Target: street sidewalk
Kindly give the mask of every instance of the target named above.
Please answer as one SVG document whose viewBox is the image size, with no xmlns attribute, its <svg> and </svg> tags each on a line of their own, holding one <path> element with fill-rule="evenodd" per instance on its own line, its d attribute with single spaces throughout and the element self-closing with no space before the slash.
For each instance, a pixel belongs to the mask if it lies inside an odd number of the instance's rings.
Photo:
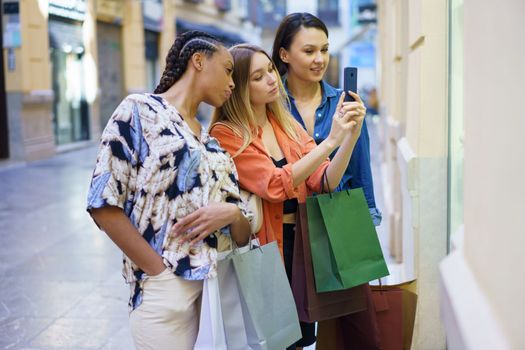
<svg viewBox="0 0 525 350">
<path fill-rule="evenodd" d="M 121 275 L 121 253 L 103 232 L 99 231 L 85 210 L 86 195 L 96 156 L 96 146 L 61 154 L 47 160 L 25 163 L 4 163 L 0 170 L 0 276 L 2 283 L 0 287 L 0 349 L 133 349 L 128 327 L 127 307 L 128 291 Z"/>
</svg>

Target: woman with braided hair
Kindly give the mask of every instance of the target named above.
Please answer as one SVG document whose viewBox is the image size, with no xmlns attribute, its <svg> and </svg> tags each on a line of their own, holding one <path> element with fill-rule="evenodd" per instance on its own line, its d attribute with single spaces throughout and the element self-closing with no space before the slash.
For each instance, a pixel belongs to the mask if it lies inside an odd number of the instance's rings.
<svg viewBox="0 0 525 350">
<path fill-rule="evenodd" d="M 194 31 L 179 35 L 168 54 L 164 73 L 154 94 L 134 94 L 125 98 L 112 115 L 102 135 L 99 152 L 88 195 L 87 209 L 96 223 L 124 253 L 123 275 L 132 290 L 129 302 L 131 331 L 137 349 L 193 349 L 198 329 L 198 300 L 202 293 L 203 279 L 216 277 L 217 238 L 223 234 L 230 235 L 240 246 L 247 243 L 250 230 L 246 212 L 242 206 L 234 163 L 229 156 L 204 129 L 195 117 L 198 106 L 202 101 L 219 108 L 230 96 L 234 87 L 232 79 L 233 58 L 221 43 L 206 33 Z"/>
</svg>

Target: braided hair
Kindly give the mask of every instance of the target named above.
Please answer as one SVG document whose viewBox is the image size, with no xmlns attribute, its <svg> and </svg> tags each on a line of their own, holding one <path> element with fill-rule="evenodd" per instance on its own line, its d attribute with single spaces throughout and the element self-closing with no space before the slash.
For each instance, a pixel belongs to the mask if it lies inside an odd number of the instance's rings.
<svg viewBox="0 0 525 350">
<path fill-rule="evenodd" d="M 172 45 L 166 58 L 166 66 L 159 83 L 154 92 L 156 94 L 165 93 L 173 84 L 179 80 L 186 70 L 187 66 L 189 60 L 195 52 L 203 52 L 208 58 L 215 53 L 222 44 L 220 41 L 213 36 L 207 33 L 199 31 L 189 31 L 181 34 L 177 37 L 173 45 Z"/>
</svg>

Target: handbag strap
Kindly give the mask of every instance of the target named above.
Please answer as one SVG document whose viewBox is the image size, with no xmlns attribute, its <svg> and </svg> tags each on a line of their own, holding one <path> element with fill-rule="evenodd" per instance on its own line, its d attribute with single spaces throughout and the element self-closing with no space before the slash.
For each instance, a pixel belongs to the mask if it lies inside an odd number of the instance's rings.
<svg viewBox="0 0 525 350">
<path fill-rule="evenodd" d="M 381 278 L 378 278 L 379 284 L 379 290 L 381 295 L 382 295 L 384 291 Z"/>
<path fill-rule="evenodd" d="M 327 176 L 327 168 L 329 167 L 326 167 L 323 173 L 323 176 L 321 182 L 321 189 L 323 193 L 324 191 L 324 184 L 326 181 L 326 185 L 328 189 L 328 194 L 329 192 L 330 197 L 332 197 L 332 191 L 331 191 Z"/>
</svg>

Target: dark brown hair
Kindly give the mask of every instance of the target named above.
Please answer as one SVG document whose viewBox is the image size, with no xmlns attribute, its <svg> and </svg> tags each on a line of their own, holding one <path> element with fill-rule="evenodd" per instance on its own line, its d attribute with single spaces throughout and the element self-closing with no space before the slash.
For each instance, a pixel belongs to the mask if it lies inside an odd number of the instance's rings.
<svg viewBox="0 0 525 350">
<path fill-rule="evenodd" d="M 189 31 L 181 34 L 177 37 L 173 45 L 172 45 L 166 58 L 166 66 L 159 83 L 154 92 L 156 94 L 165 93 L 175 82 L 179 80 L 186 70 L 188 62 L 194 53 L 199 52 L 204 53 L 207 57 L 211 57 L 223 44 L 213 36 L 204 32 L 198 31 Z"/>
<path fill-rule="evenodd" d="M 301 27 L 310 28 L 316 28 L 323 31 L 328 38 L 328 30 L 325 24 L 317 17 L 309 13 L 303 12 L 305 13 L 293 13 L 286 16 L 281 22 L 277 30 L 272 51 L 272 59 L 281 75 L 285 75 L 288 69 L 287 63 L 286 63 L 281 60 L 279 52 L 280 48 L 289 49 L 295 36 Z"/>
</svg>

